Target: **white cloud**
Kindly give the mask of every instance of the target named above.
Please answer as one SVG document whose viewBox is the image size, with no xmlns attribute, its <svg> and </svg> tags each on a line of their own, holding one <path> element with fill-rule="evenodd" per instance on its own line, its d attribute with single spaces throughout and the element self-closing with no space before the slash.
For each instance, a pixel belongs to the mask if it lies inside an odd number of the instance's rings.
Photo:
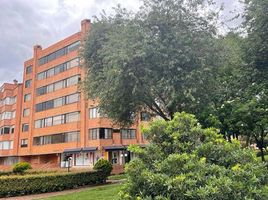
<svg viewBox="0 0 268 200">
<path fill-rule="evenodd" d="M 9 82 L 15 79 L 22 81 L 22 73 L 24 61 L 32 57 L 33 47 L 36 44 L 40 44 L 44 48 L 80 30 L 80 20 L 87 18 L 92 18 L 92 16 L 97 15 L 103 10 L 105 10 L 107 14 L 112 12 L 112 7 L 115 7 L 119 3 L 124 7 L 136 11 L 142 4 L 141 0 L 0 0 L 0 6 L 1 10 L 0 15 L 0 36 L 1 40 L 0 47 L 0 84 L 4 82 Z M 217 0 L 217 2 L 227 2 L 229 10 L 236 5 L 233 0 Z"/>
</svg>

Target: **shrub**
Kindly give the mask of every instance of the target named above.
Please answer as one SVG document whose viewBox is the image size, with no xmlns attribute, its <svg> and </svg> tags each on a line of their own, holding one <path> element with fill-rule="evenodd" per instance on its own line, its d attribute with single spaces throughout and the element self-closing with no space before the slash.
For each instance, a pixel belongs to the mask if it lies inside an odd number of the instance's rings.
<svg viewBox="0 0 268 200">
<path fill-rule="evenodd" d="M 138 159 L 133 159 L 126 167 L 127 179 L 126 183 L 120 194 L 121 198 L 125 200 L 144 199 L 158 199 L 164 200 L 173 199 L 188 200 L 199 199 L 203 200 L 208 199 L 222 200 L 233 199 L 240 200 L 249 199 L 268 200 L 268 173 L 264 163 L 258 161 L 256 157 L 255 152 L 249 149 L 242 149 L 238 141 L 227 142 L 214 128 L 203 129 L 194 116 L 186 113 L 176 113 L 173 120 L 169 121 L 158 120 L 150 124 L 150 126 L 143 130 L 149 140 L 150 144 L 143 148 L 136 146 L 131 146 L 129 150 L 139 155 Z"/>
<path fill-rule="evenodd" d="M 100 171 L 94 171 L 90 172 L 88 171 L 86 172 L 58 173 L 48 174 L 50 173 L 45 174 L 41 174 L 18 176 L 20 175 L 4 176 L 0 177 L 0 198 L 3 197 L 16 196 L 21 195 L 32 194 L 43 193 L 47 192 L 60 191 L 66 189 L 76 188 L 80 186 L 88 185 L 102 182 L 108 177 Z"/>
<path fill-rule="evenodd" d="M 107 160 L 103 159 L 99 159 L 95 164 L 93 168 L 95 170 L 101 171 L 107 176 L 109 176 L 111 174 L 112 168 L 112 164 Z"/>
<path fill-rule="evenodd" d="M 33 168 L 31 167 L 30 163 L 26 162 L 20 162 L 16 164 L 15 164 L 13 168 L 13 172 L 15 173 L 19 173 L 21 174 L 25 172 L 26 170 L 31 169 Z"/>
</svg>

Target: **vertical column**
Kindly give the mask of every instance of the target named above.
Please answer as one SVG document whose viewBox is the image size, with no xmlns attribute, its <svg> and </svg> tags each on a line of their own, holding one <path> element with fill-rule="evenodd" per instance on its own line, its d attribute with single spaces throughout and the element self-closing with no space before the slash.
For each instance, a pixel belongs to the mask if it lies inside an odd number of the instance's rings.
<svg viewBox="0 0 268 200">
<path fill-rule="evenodd" d="M 35 91 L 36 87 L 36 76 L 38 64 L 38 60 L 40 56 L 42 49 L 43 48 L 39 45 L 35 45 L 34 47 L 33 64 L 32 77 L 31 94 L 30 109 L 29 126 L 29 133 L 28 138 L 29 152 L 30 154 L 34 153 L 32 152 L 33 140 L 33 134 L 34 124 L 35 118 L 34 120 L 35 103 L 36 95 Z"/>
</svg>

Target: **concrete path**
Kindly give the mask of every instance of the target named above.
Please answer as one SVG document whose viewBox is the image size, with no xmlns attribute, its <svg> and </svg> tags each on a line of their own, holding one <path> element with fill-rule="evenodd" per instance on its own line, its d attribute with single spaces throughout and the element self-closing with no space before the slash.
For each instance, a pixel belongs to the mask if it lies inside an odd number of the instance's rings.
<svg viewBox="0 0 268 200">
<path fill-rule="evenodd" d="M 65 190 L 56 192 L 46 193 L 37 194 L 21 196 L 13 197 L 4 198 L 0 198 L 0 200 L 32 200 L 46 198 L 54 196 L 69 194 L 77 192 L 82 192 L 80 191 L 88 190 L 90 188 L 94 188 L 107 186 L 109 184 L 118 184 L 122 182 L 124 180 L 107 180 L 107 182 L 106 184 L 92 185 L 82 187 L 75 189 Z"/>
</svg>

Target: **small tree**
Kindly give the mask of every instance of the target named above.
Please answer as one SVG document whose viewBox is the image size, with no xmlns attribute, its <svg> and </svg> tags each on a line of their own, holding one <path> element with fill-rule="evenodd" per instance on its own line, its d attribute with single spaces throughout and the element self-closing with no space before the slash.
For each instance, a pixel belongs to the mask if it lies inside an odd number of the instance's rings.
<svg viewBox="0 0 268 200">
<path fill-rule="evenodd" d="M 139 158 L 131 161 L 126 167 L 128 178 L 124 188 L 120 194 L 122 199 L 156 199 L 160 200 L 177 199 L 185 200 L 190 199 L 234 199 L 238 200 L 247 199 L 267 199 L 267 190 L 268 176 L 267 169 L 264 164 L 258 161 L 255 154 L 252 150 L 241 148 L 239 142 L 235 140 L 231 143 L 225 140 L 221 134 L 214 128 L 203 129 L 194 116 L 186 113 L 176 113 L 173 120 L 169 121 L 165 121 L 161 120 L 153 122 L 150 126 L 142 131 L 146 134 L 150 144 L 143 149 L 137 146 L 130 147 L 129 150 L 138 154 Z"/>
<path fill-rule="evenodd" d="M 18 162 L 20 163 L 16 163 L 13 167 L 13 172 L 16 173 L 23 174 L 26 170 L 31 169 L 32 169 L 31 164 L 27 162 Z"/>
</svg>

